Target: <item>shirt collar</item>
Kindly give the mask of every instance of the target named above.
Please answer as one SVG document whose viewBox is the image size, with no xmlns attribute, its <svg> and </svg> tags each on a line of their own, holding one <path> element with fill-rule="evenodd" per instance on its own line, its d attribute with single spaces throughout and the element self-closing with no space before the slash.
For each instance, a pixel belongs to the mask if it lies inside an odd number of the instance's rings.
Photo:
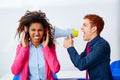
<svg viewBox="0 0 120 80">
<path fill-rule="evenodd" d="M 90 46 L 94 45 L 94 43 L 95 43 L 99 40 L 100 36 L 99 34 L 98 36 L 97 36 L 92 40 L 89 42 L 87 42 L 91 45 Z"/>
<path fill-rule="evenodd" d="M 30 46 L 35 47 L 30 40 L 29 44 Z M 43 47 L 42 44 L 39 44 L 38 47 Z"/>
</svg>

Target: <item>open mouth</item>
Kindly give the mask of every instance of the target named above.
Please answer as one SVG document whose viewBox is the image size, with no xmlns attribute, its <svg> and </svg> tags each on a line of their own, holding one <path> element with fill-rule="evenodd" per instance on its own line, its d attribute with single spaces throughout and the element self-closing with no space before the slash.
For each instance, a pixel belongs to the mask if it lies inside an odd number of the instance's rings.
<svg viewBox="0 0 120 80">
<path fill-rule="evenodd" d="M 33 38 L 35 39 L 33 40 L 39 40 L 41 38 L 37 36 Z"/>
</svg>

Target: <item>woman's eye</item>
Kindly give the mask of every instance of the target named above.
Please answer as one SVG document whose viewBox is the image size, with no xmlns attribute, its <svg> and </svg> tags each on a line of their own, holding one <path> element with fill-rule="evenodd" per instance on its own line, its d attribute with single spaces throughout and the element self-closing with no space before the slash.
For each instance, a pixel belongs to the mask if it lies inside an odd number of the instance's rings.
<svg viewBox="0 0 120 80">
<path fill-rule="evenodd" d="M 35 29 L 30 30 L 33 31 L 35 31 Z"/>
<path fill-rule="evenodd" d="M 39 32 L 44 30 L 41 29 L 38 30 Z"/>
</svg>

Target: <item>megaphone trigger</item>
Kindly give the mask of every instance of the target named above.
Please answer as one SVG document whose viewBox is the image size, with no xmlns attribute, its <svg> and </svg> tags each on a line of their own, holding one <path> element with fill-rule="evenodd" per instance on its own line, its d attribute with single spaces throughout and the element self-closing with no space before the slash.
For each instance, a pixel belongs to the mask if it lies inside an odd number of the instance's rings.
<svg viewBox="0 0 120 80">
<path fill-rule="evenodd" d="M 68 38 L 71 39 L 73 38 L 72 33 L 71 35 L 70 33 Z"/>
</svg>

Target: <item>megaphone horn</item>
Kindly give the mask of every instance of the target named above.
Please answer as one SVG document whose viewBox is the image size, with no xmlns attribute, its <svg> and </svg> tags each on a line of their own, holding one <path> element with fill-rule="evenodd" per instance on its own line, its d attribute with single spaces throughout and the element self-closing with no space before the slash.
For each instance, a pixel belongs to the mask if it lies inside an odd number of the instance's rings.
<svg viewBox="0 0 120 80">
<path fill-rule="evenodd" d="M 78 30 L 73 28 L 74 29 L 67 29 L 65 30 L 55 27 L 54 37 L 55 39 L 58 38 L 63 37 L 67 37 L 71 34 L 73 38 L 78 36 Z"/>
</svg>

